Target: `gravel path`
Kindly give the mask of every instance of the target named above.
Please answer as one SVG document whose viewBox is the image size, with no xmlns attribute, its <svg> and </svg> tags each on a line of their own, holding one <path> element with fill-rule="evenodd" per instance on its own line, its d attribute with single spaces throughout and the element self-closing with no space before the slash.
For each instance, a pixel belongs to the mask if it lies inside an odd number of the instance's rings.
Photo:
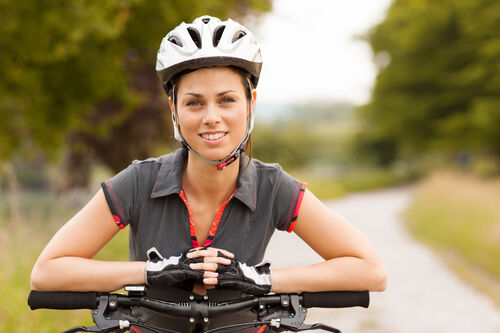
<svg viewBox="0 0 500 333">
<path fill-rule="evenodd" d="M 449 269 L 425 246 L 415 241 L 404 228 L 400 218 L 400 212 L 408 205 L 412 192 L 407 188 L 393 189 L 352 195 L 345 198 L 326 203 L 333 209 L 362 231 L 374 244 L 387 266 L 389 279 L 388 288 L 384 293 L 371 293 L 371 304 L 369 309 L 356 308 L 346 309 L 310 309 L 306 323 L 322 321 L 347 333 L 385 332 L 404 333 L 459 333 L 463 332 L 500 333 L 500 310 L 487 298 L 462 281 Z M 267 258 L 272 259 L 274 267 L 283 267 L 295 265 L 305 265 L 323 260 L 294 234 L 276 232 L 268 248 Z"/>
</svg>

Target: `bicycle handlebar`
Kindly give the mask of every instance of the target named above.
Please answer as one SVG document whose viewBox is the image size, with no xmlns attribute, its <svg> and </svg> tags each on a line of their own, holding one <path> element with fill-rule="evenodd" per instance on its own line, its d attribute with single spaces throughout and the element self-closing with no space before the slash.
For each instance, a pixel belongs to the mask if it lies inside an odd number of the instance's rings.
<svg viewBox="0 0 500 333">
<path fill-rule="evenodd" d="M 28 298 L 28 304 L 32 310 L 43 308 L 48 309 L 95 309 L 98 304 L 98 293 L 94 292 L 49 292 L 31 291 Z"/>
<path fill-rule="evenodd" d="M 338 329 L 322 324 L 309 325 L 304 323 L 308 308 L 313 307 L 333 308 L 361 306 L 366 308 L 369 304 L 369 291 L 358 292 L 348 291 L 323 292 L 315 293 L 305 292 L 301 294 L 289 293 L 271 294 L 259 296 L 251 296 L 217 303 L 209 302 L 207 296 L 190 295 L 187 302 L 175 303 L 147 297 L 146 286 L 128 286 L 124 288 L 130 294 L 86 292 L 49 292 L 31 291 L 27 301 L 32 310 L 43 308 L 52 309 L 91 309 L 95 327 L 78 326 L 64 332 L 108 332 L 112 329 L 126 329 L 134 325 L 148 328 L 156 332 L 155 327 L 142 322 L 129 313 L 132 306 L 137 306 L 175 317 L 188 319 L 190 324 L 197 330 L 206 331 L 209 319 L 245 310 L 258 310 L 258 320 L 235 325 L 223 326 L 206 332 L 212 332 L 239 327 L 253 327 L 264 324 L 279 330 L 288 329 L 294 332 L 308 330 L 323 329 L 330 332 L 341 333 Z"/>
<path fill-rule="evenodd" d="M 50 309 L 96 309 L 99 301 L 99 294 L 95 292 L 49 292 L 31 291 L 28 300 L 28 304 L 32 310 L 43 308 Z M 345 291 L 335 291 L 331 292 L 321 292 L 315 293 L 305 292 L 298 296 L 303 307 L 308 308 L 313 307 L 332 308 L 353 307 L 358 306 L 367 308 L 369 304 L 369 293 L 366 291 L 361 292 Z M 139 305 L 150 309 L 178 315 L 187 315 L 191 311 L 190 306 L 186 303 L 175 303 L 144 297 L 136 297 L 119 294 L 113 294 L 117 296 L 117 304 L 125 306 Z M 238 300 L 218 303 L 209 303 L 208 308 L 209 312 L 212 316 L 220 313 L 233 312 L 250 308 L 259 304 L 264 304 L 273 305 L 280 304 L 281 300 L 280 294 L 249 297 Z"/>
<path fill-rule="evenodd" d="M 358 306 L 368 308 L 369 304 L 369 295 L 368 291 L 357 292 L 349 291 L 335 291 L 333 292 L 314 292 L 316 293 L 306 292 L 302 293 L 303 299 L 302 306 L 306 308 L 316 307 L 323 308 L 334 308 L 353 307 Z"/>
</svg>

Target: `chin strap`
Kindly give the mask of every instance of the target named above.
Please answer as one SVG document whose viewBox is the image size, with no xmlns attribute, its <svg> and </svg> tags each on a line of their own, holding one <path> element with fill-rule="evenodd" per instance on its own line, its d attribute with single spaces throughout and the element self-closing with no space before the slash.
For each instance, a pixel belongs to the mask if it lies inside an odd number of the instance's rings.
<svg viewBox="0 0 500 333">
<path fill-rule="evenodd" d="M 236 161 L 241 154 L 244 151 L 246 142 L 248 141 L 249 135 L 249 130 L 248 127 L 245 136 L 238 146 L 228 155 L 222 159 L 218 160 L 210 160 L 204 157 L 193 149 L 184 139 L 181 141 L 182 145 L 186 148 L 196 156 L 205 162 L 212 165 L 216 165 L 218 171 L 221 171 L 229 165 Z"/>
</svg>

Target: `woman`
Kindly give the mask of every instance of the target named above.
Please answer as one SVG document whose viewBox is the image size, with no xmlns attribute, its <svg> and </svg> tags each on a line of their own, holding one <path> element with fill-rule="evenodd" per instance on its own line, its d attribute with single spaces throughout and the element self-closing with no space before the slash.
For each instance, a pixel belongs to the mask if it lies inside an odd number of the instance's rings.
<svg viewBox="0 0 500 333">
<path fill-rule="evenodd" d="M 372 245 L 360 232 L 325 206 L 300 182 L 291 177 L 274 164 L 265 164 L 244 154 L 252 128 L 257 84 L 262 63 L 260 49 L 251 32 L 236 22 L 203 15 L 190 24 L 181 23 L 163 39 L 158 55 L 157 71 L 169 99 L 176 139 L 182 143 L 183 148 L 163 157 L 136 162 L 104 184 L 86 206 L 59 230 L 41 254 L 31 274 L 31 286 L 35 290 L 102 291 L 117 290 L 128 284 L 150 284 L 150 295 L 174 301 L 185 301 L 189 293 L 206 294 L 214 301 L 236 298 L 244 293 L 290 292 L 344 290 L 362 290 L 383 291 L 386 284 L 385 268 Z M 261 262 L 270 237 L 276 228 L 295 233 L 326 260 L 322 263 L 301 267 L 270 269 L 269 263 Z M 105 262 L 91 259 L 125 225 L 130 225 L 130 262 Z M 168 320 L 142 309 L 143 319 L 173 329 L 187 330 L 185 322 Z M 252 319 L 251 312 L 211 322 L 212 327 Z"/>
</svg>

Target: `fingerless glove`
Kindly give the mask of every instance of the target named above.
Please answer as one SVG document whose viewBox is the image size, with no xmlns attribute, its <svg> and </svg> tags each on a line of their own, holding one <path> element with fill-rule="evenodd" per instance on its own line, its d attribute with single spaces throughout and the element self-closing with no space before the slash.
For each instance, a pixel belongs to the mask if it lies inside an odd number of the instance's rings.
<svg viewBox="0 0 500 333">
<path fill-rule="evenodd" d="M 261 295 L 269 293 L 272 287 L 272 281 L 270 267 L 270 261 L 264 261 L 254 266 L 250 266 L 232 259 L 225 257 L 231 260 L 231 265 L 219 265 L 217 272 L 219 273 L 217 286 L 220 288 L 236 289 L 248 294 L 257 295 Z"/>
<path fill-rule="evenodd" d="M 147 284 L 153 286 L 169 286 L 181 288 L 185 290 L 191 291 L 194 283 L 196 281 L 202 282 L 204 272 L 200 270 L 193 270 L 188 266 L 192 263 L 196 263 L 203 262 L 203 258 L 198 258 L 190 259 L 185 256 L 194 249 L 185 251 L 178 256 L 172 256 L 168 258 L 163 258 L 156 248 L 154 247 L 147 251 L 148 259 L 145 270 Z"/>
</svg>

